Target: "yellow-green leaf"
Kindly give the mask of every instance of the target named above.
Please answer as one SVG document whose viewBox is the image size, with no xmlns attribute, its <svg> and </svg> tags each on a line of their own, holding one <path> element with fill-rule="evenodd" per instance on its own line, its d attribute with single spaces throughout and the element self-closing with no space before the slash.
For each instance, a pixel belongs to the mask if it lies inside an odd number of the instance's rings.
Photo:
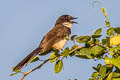
<svg viewBox="0 0 120 80">
<path fill-rule="evenodd" d="M 110 22 L 109 21 L 105 21 L 106 26 L 109 27 L 110 27 Z"/>
<path fill-rule="evenodd" d="M 57 75 L 62 69 L 63 67 L 63 61 L 62 60 L 58 60 L 55 64 L 54 70 Z"/>
<path fill-rule="evenodd" d="M 21 72 L 21 70 L 18 70 L 14 71 L 14 68 L 16 67 L 12 66 L 12 70 L 16 73 Z"/>
<path fill-rule="evenodd" d="M 100 74 L 102 79 L 106 77 L 106 65 L 102 66 L 101 67 L 99 73 Z"/>
<path fill-rule="evenodd" d="M 22 71 L 20 70 L 18 70 L 13 72 L 16 72 L 9 75 L 12 76 L 13 76 L 19 73 L 20 72 Z M 16 67 L 12 66 L 12 70 L 14 70 L 14 68 Z"/>
<path fill-rule="evenodd" d="M 90 40 L 91 37 L 89 36 L 80 36 L 76 38 L 76 41 L 80 43 L 84 43 Z"/>
<path fill-rule="evenodd" d="M 112 80 L 120 80 L 120 78 L 112 78 Z"/>
<path fill-rule="evenodd" d="M 105 44 L 109 44 L 109 39 L 104 39 L 103 37 L 102 42 L 102 44 L 105 45 Z"/>
<path fill-rule="evenodd" d="M 101 9 L 101 13 L 104 14 L 105 14 L 105 8 L 103 6 Z"/>
<path fill-rule="evenodd" d="M 95 34 L 97 35 L 92 35 L 92 38 L 98 38 L 102 36 L 102 35 L 97 34 L 99 35 Z"/>
<path fill-rule="evenodd" d="M 112 27 L 107 30 L 107 35 L 110 36 L 114 34 L 114 28 Z"/>
<path fill-rule="evenodd" d="M 107 18 L 108 18 L 108 14 L 106 13 L 103 15 Z"/>
<path fill-rule="evenodd" d="M 59 58 L 56 56 L 56 52 L 53 51 L 50 57 L 50 63 L 56 62 L 54 61 Z"/>
<path fill-rule="evenodd" d="M 97 72 L 93 72 L 92 75 L 93 78 L 96 79 L 97 79 L 97 78 L 99 75 L 99 73 Z"/>
<path fill-rule="evenodd" d="M 111 37 L 110 40 L 110 46 L 112 46 L 119 45 L 120 43 L 120 35 L 115 35 Z"/>
<path fill-rule="evenodd" d="M 72 37 L 71 35 L 71 40 L 73 41 L 77 35 L 73 35 Z"/>
<path fill-rule="evenodd" d="M 61 54 L 64 58 L 65 57 L 69 55 L 69 48 L 68 47 L 66 48 L 65 49 Z"/>
<path fill-rule="evenodd" d="M 33 57 L 29 62 L 31 63 L 35 62 L 39 60 L 39 57 L 37 56 Z"/>
<path fill-rule="evenodd" d="M 17 74 L 18 73 L 14 73 L 10 74 L 10 76 L 13 76 Z"/>
<path fill-rule="evenodd" d="M 100 35 L 102 31 L 102 28 L 100 28 L 96 30 L 94 34 L 95 35 Z"/>
<path fill-rule="evenodd" d="M 113 74 L 112 71 L 108 76 L 106 80 L 114 80 L 112 78 Z"/>
<path fill-rule="evenodd" d="M 100 46 L 94 46 L 91 48 L 91 52 L 95 57 L 100 55 L 103 54 L 103 53 L 105 49 L 106 48 L 104 48 Z"/>
<path fill-rule="evenodd" d="M 79 49 L 81 50 L 76 52 L 77 53 L 77 57 L 84 56 L 85 57 L 86 56 L 88 58 L 92 58 L 91 54 L 91 50 L 88 48 L 81 48 L 83 49 Z"/>
<path fill-rule="evenodd" d="M 112 77 L 117 78 L 119 77 L 120 79 L 120 73 L 118 72 L 112 72 Z"/>
<path fill-rule="evenodd" d="M 120 34 L 120 27 L 116 27 L 115 29 L 114 27 L 114 31 L 119 34 Z"/>
<path fill-rule="evenodd" d="M 114 58 L 105 58 L 105 64 L 112 64 L 120 69 L 120 59 Z"/>
</svg>

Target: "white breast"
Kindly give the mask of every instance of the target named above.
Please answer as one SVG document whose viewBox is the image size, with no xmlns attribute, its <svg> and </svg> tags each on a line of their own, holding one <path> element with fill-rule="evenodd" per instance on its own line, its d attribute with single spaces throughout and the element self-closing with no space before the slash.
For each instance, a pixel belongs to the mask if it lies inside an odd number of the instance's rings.
<svg viewBox="0 0 120 80">
<path fill-rule="evenodd" d="M 63 25 L 69 28 L 73 27 L 72 26 L 72 23 L 66 22 L 64 22 Z"/>
<path fill-rule="evenodd" d="M 59 49 L 59 50 L 63 48 L 67 41 L 67 39 L 62 39 L 64 40 L 61 40 L 53 45 L 53 48 L 58 49 Z"/>
</svg>

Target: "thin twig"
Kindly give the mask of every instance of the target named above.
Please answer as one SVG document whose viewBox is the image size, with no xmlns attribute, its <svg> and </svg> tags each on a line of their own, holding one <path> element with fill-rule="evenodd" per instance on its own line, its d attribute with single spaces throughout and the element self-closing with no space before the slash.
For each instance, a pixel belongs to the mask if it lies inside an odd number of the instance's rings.
<svg viewBox="0 0 120 80">
<path fill-rule="evenodd" d="M 27 72 L 23 72 L 25 73 L 21 72 L 22 74 L 23 73 L 22 79 L 21 77 L 20 80 L 21 80 L 25 79 L 23 78 L 25 77 L 33 71 L 31 70 Z"/>
<path fill-rule="evenodd" d="M 75 51 L 84 47 L 80 46 L 79 46 L 69 52 L 69 54 L 71 54 Z"/>
<path fill-rule="evenodd" d="M 27 72 L 21 72 L 23 75 L 21 79 L 19 80 L 22 80 L 29 74 L 37 69 L 41 68 L 44 64 L 48 62 L 50 59 L 48 59 L 46 60 L 38 66 Z"/>
<path fill-rule="evenodd" d="M 36 67 L 32 69 L 32 72 L 36 70 L 37 69 L 41 68 L 44 64 L 48 62 L 50 59 L 48 59 L 43 62 L 43 63 Z"/>
<path fill-rule="evenodd" d="M 24 80 L 25 77 L 32 72 L 38 69 L 39 69 L 45 64 L 49 61 L 55 59 L 57 57 L 62 56 L 61 55 L 57 56 L 51 59 L 47 59 L 43 61 L 45 62 L 43 62 L 38 66 L 27 72 L 19 72 L 23 74 L 23 75 L 20 79 L 20 80 Z M 84 48 L 81 46 L 79 46 L 69 52 L 69 54 L 70 54 L 79 49 Z"/>
</svg>

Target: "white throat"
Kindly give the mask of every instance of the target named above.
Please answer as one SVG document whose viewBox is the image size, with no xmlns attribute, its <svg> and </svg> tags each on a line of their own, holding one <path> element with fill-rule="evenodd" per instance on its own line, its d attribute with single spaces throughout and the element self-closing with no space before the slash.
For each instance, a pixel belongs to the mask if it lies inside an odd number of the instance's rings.
<svg viewBox="0 0 120 80">
<path fill-rule="evenodd" d="M 72 26 L 72 23 L 68 22 L 64 22 L 63 25 L 69 28 L 73 27 Z"/>
</svg>

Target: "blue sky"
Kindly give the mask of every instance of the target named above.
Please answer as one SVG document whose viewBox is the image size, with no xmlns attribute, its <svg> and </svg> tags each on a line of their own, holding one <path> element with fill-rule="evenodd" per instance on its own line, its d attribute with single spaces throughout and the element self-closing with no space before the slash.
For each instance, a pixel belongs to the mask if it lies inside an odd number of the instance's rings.
<svg viewBox="0 0 120 80">
<path fill-rule="evenodd" d="M 76 20 L 79 24 L 75 25 L 73 25 L 72 30 L 72 34 L 82 35 L 86 35 L 90 33 L 93 30 L 103 26 L 104 24 L 105 19 L 103 15 L 99 13 L 99 11 L 92 7 L 93 0 L 0 0 L 0 52 L 1 56 L 0 61 L 1 66 L 0 67 L 1 80 L 17 80 L 23 75 L 19 74 L 17 75 L 12 77 L 8 76 L 12 73 L 11 67 L 14 66 L 20 61 L 28 54 L 38 46 L 43 36 L 54 26 L 56 19 L 60 16 L 64 14 L 68 14 L 79 18 L 80 19 Z M 55 74 L 54 71 L 54 64 L 47 63 L 46 65 L 39 70 L 36 71 L 32 73 L 25 78 L 25 80 L 41 80 L 39 79 L 46 80 L 65 80 L 72 79 L 72 80 L 76 78 L 80 80 L 86 80 L 90 77 L 92 72 L 93 72 L 92 67 L 97 65 L 97 63 L 105 63 L 102 61 L 97 61 L 80 59 L 75 57 L 71 57 L 73 58 L 68 58 L 64 60 L 64 69 L 59 74 Z M 112 27 L 113 26 L 120 26 L 120 10 L 119 12 L 120 4 L 119 6 L 120 1 L 118 0 L 97 0 L 102 2 L 107 10 Z M 26 71 L 40 64 L 40 62 L 37 62 L 33 64 L 30 64 L 22 70 Z M 73 44 L 69 41 L 66 46 L 70 46 Z M 46 59 L 50 56 L 48 55 L 44 57 L 40 57 L 43 59 Z M 99 8 L 101 7 L 96 6 Z"/>
</svg>

